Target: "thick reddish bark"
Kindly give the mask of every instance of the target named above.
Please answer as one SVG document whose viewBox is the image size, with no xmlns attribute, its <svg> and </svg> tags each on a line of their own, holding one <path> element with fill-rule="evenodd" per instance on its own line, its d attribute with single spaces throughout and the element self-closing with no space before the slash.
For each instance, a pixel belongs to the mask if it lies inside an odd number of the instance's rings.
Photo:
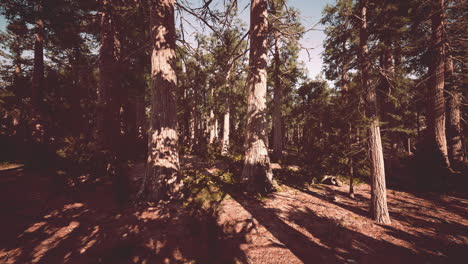
<svg viewBox="0 0 468 264">
<path fill-rule="evenodd" d="M 433 60 L 429 67 L 429 82 L 428 123 L 428 131 L 432 146 L 436 153 L 435 154 L 443 167 L 450 169 L 450 163 L 448 157 L 448 153 L 445 126 L 445 103 L 444 94 L 445 68 L 444 36 L 444 0 L 433 0 L 434 7 L 431 22 L 432 35 L 431 39 L 432 51 L 432 58 Z"/>
<path fill-rule="evenodd" d="M 266 113 L 267 51 L 268 17 L 266 0 L 252 0 L 251 5 L 250 28 L 250 50 L 249 65 L 248 88 L 248 105 L 246 135 L 246 139 L 245 144 L 246 148 L 244 166 L 242 174 L 242 180 L 247 186 L 247 190 L 254 192 L 268 192 L 274 189 L 274 182 L 267 147 L 266 122 Z"/>
<path fill-rule="evenodd" d="M 176 34 L 174 16 L 174 0 L 152 0 L 150 4 L 151 6 L 151 35 L 153 43 L 153 50 L 151 60 L 152 64 L 151 77 L 152 75 L 151 92 L 152 108 L 148 138 L 148 152 L 147 169 L 142 188 L 139 195 L 141 198 L 156 201 L 162 199 L 177 199 L 182 197 L 182 190 L 183 184 L 180 172 L 178 145 L 177 120 L 176 109 L 176 99 L 177 79 L 175 69 L 176 56 L 175 51 L 175 38 Z"/>
<path fill-rule="evenodd" d="M 390 224 L 390 219 L 387 206 L 386 188 L 384 162 L 377 107 L 377 98 L 375 86 L 369 84 L 369 76 L 370 64 L 367 43 L 368 38 L 367 25 L 367 12 L 368 0 L 361 0 L 361 19 L 359 52 L 360 56 L 361 84 L 366 96 L 366 117 L 370 120 L 368 137 L 370 166 L 371 170 L 371 203 L 370 210 L 373 219 L 379 223 Z"/>
</svg>

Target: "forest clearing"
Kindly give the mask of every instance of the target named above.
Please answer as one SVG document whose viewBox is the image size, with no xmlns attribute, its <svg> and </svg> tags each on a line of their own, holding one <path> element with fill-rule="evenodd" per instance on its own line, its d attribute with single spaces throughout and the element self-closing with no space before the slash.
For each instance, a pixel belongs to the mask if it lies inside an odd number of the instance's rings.
<svg viewBox="0 0 468 264">
<path fill-rule="evenodd" d="M 4 0 L 0 2 L 0 263 L 350 263 L 468 263 L 468 130 L 466 68 L 468 4 L 460 0 L 313 0 Z"/>
</svg>

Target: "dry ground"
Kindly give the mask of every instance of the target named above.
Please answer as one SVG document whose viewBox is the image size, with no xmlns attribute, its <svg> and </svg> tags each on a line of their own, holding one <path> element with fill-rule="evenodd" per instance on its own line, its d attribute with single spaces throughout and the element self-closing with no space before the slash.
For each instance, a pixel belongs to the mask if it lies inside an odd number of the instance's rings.
<svg viewBox="0 0 468 264">
<path fill-rule="evenodd" d="M 0 263 L 467 263 L 468 251 L 468 199 L 447 195 L 426 195 L 389 190 L 388 197 L 392 226 L 379 225 L 368 219 L 369 186 L 362 184 L 356 188 L 356 200 L 349 199 L 346 194 L 347 186 L 339 187 L 320 185 L 303 189 L 283 187 L 283 191 L 260 199 L 252 198 L 232 188 L 226 188 L 227 195 L 215 208 L 161 204 L 156 206 L 128 205 L 122 208 L 115 203 L 111 184 L 105 182 L 81 185 L 64 191 L 60 184 L 45 175 L 11 171 L 4 173 L 0 172 Z M 144 167 L 140 164 L 135 166 L 132 173 L 137 180 L 141 175 Z M 214 172 L 217 168 L 209 168 L 206 173 Z M 187 162 L 186 167 L 194 165 Z"/>
</svg>

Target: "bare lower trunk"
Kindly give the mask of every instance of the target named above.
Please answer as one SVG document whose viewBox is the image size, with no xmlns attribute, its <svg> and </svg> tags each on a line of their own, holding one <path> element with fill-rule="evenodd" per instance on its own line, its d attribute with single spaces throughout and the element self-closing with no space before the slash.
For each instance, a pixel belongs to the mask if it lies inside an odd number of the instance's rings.
<svg viewBox="0 0 468 264">
<path fill-rule="evenodd" d="M 146 136 L 147 123 L 145 99 L 144 96 L 138 96 L 136 99 L 136 118 L 135 116 L 136 122 L 135 120 L 136 125 L 136 129 L 138 146 L 140 146 L 143 139 L 147 137 Z"/>
<path fill-rule="evenodd" d="M 223 126 L 223 134 L 222 143 L 221 154 L 224 155 L 228 155 L 229 151 L 229 143 L 230 123 L 230 111 L 229 104 L 226 108 L 226 111 L 224 115 Z"/>
<path fill-rule="evenodd" d="M 464 158 L 462 146 L 462 134 L 460 122 L 461 118 L 460 108 L 461 104 L 461 94 L 457 91 L 452 91 L 449 97 L 448 102 L 448 127 L 447 136 L 449 148 L 450 152 L 449 153 L 450 161 L 453 166 L 458 167 L 463 163 Z"/>
<path fill-rule="evenodd" d="M 349 122 L 348 125 L 348 132 L 349 148 L 350 150 L 348 156 L 349 154 L 348 163 L 348 167 L 350 179 L 349 189 L 349 193 L 350 197 L 354 198 L 354 169 L 352 145 L 353 145 L 353 138 L 352 134 L 353 128 L 351 122 Z"/>
<path fill-rule="evenodd" d="M 214 121 L 213 129 L 214 131 L 214 140 L 217 140 L 219 136 L 218 133 L 218 120 L 215 116 Z"/>
<path fill-rule="evenodd" d="M 247 186 L 247 190 L 254 192 L 268 192 L 274 189 L 274 182 L 267 147 L 266 122 L 266 91 L 267 73 L 266 69 L 267 65 L 267 49 L 266 49 L 268 29 L 267 14 L 267 0 L 251 0 L 250 44 L 249 72 L 248 83 L 248 105 L 246 135 L 246 139 L 245 143 L 246 147 L 244 166 L 242 174 L 242 180 Z"/>
<path fill-rule="evenodd" d="M 369 74 L 370 64 L 367 43 L 368 36 L 367 29 L 367 20 L 366 16 L 367 8 L 367 0 L 361 0 L 361 19 L 362 19 L 360 31 L 360 57 L 361 83 L 362 87 L 366 94 L 366 112 L 367 118 L 371 120 L 369 126 L 369 135 L 368 137 L 370 165 L 371 171 L 371 201 L 370 210 L 373 219 L 379 223 L 390 224 L 390 219 L 387 206 L 386 193 L 385 172 L 382 146 L 377 109 L 376 91 L 375 86 L 369 84 Z"/>
<path fill-rule="evenodd" d="M 178 141 L 176 107 L 176 95 L 177 81 L 175 69 L 175 38 L 176 32 L 174 18 L 174 0 L 152 0 L 150 4 L 151 6 L 151 35 L 153 43 L 152 61 L 152 69 L 151 73 L 152 79 L 151 86 L 152 108 L 148 138 L 148 152 L 147 169 L 142 188 L 139 194 L 140 198 L 156 201 L 163 199 L 178 199 L 182 197 L 182 191 L 183 183 L 180 171 L 179 162 Z"/>
<path fill-rule="evenodd" d="M 195 129 L 196 125 L 195 123 L 195 119 L 192 112 L 191 114 L 190 112 L 189 129 L 189 140 L 190 150 L 192 150 L 195 144 Z"/>
<path fill-rule="evenodd" d="M 430 81 L 429 82 L 429 102 L 428 129 L 430 138 L 432 142 L 432 146 L 436 153 L 435 154 L 443 167 L 450 169 L 450 163 L 448 157 L 448 153 L 445 128 L 445 108 L 444 89 L 445 75 L 444 40 L 443 36 L 444 26 L 444 0 L 433 0 L 434 5 L 432 19 L 431 17 L 432 27 L 432 55 L 433 61 L 430 65 L 429 70 Z"/>
<path fill-rule="evenodd" d="M 229 98 L 231 89 L 230 84 L 231 68 L 232 66 L 227 69 L 227 71 L 225 83 L 228 87 L 229 94 L 228 94 L 225 107 L 225 110 L 223 122 L 223 134 L 221 151 L 221 155 L 228 155 L 229 153 L 229 147 L 230 141 L 229 143 L 230 135 L 230 102 Z"/>
<path fill-rule="evenodd" d="M 208 120 L 209 138 L 209 144 L 213 144 L 213 143 L 215 139 L 215 119 L 213 110 L 210 110 L 209 120 Z"/>
</svg>

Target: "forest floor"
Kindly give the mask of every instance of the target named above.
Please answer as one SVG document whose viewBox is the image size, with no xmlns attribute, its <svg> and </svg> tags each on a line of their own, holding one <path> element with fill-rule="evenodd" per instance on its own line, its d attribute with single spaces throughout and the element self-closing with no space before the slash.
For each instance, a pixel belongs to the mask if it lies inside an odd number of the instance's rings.
<svg viewBox="0 0 468 264">
<path fill-rule="evenodd" d="M 356 198 L 351 200 L 347 195 L 348 185 L 340 187 L 317 184 L 306 187 L 282 186 L 280 191 L 266 197 L 252 198 L 229 184 L 223 184 L 218 173 L 226 168 L 222 163 L 208 164 L 193 158 L 183 159 L 183 168 L 188 171 L 196 169 L 206 175 L 205 182 L 219 182 L 205 194 L 216 198 L 196 204 L 196 200 L 182 204 L 135 205 L 131 204 L 121 207 L 115 201 L 111 183 L 106 181 L 78 184 L 65 190 L 55 179 L 43 174 L 25 172 L 21 170 L 0 172 L 0 263 L 465 263 L 468 256 L 468 198 L 454 195 L 425 194 L 392 190 L 387 191 L 392 225 L 378 225 L 368 217 L 369 187 L 364 183 L 355 188 Z M 135 164 L 131 170 L 135 190 L 144 171 L 144 164 Z"/>
</svg>

